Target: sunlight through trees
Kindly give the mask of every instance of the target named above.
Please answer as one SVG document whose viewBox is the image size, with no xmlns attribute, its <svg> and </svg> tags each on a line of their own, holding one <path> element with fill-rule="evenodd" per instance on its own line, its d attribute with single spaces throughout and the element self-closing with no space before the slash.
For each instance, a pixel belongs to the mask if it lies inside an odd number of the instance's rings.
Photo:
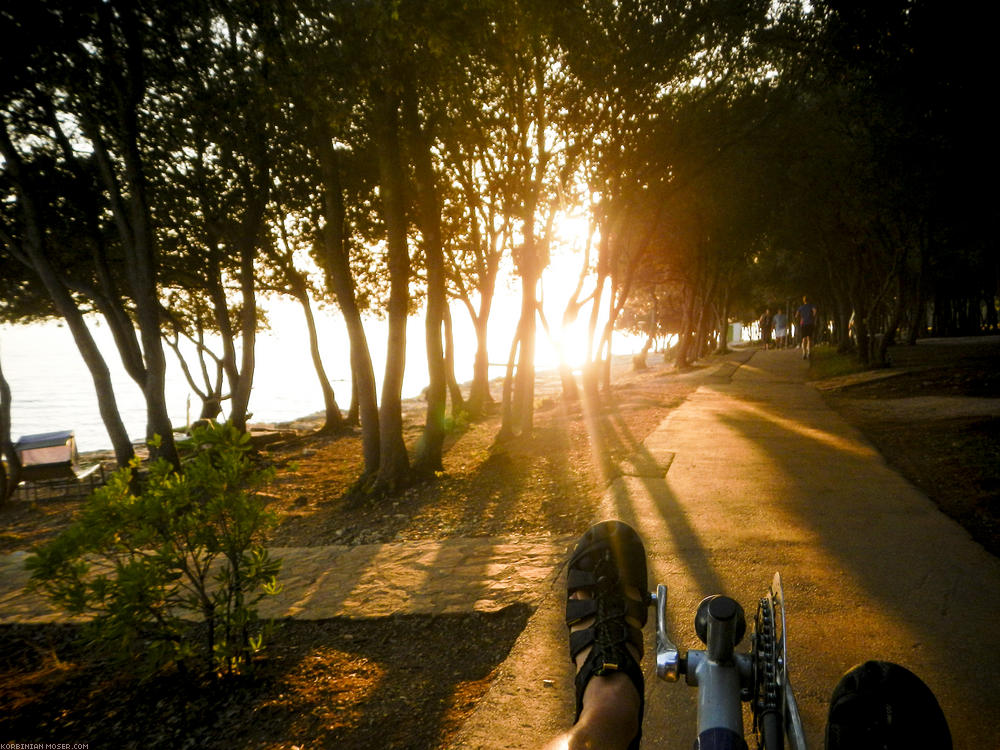
<svg viewBox="0 0 1000 750">
<path fill-rule="evenodd" d="M 537 346 L 586 353 L 571 365 L 562 355 L 565 396 L 575 397 L 577 364 L 592 394 L 609 385 L 613 339 L 624 331 L 647 340 L 643 355 L 668 340 L 678 369 L 725 345 L 728 325 L 807 293 L 817 302 L 833 343 L 876 365 L 897 337 L 997 331 L 999 269 L 980 172 L 994 163 L 995 146 L 976 110 L 986 74 L 984 32 L 966 28 L 942 2 L 901 0 L 863 8 L 839 1 L 656 4 L 595 0 L 573 4 L 494 0 L 475 3 L 316 2 L 62 2 L 39 0 L 0 10 L 4 83 L 0 92 L 0 320 L 17 323 L 55 316 L 65 320 L 88 366 L 118 462 L 127 465 L 134 449 L 117 410 L 105 357 L 116 355 L 144 393 L 154 452 L 178 463 L 163 393 L 166 352 L 180 357 L 208 420 L 224 415 L 243 431 L 254 377 L 254 336 L 267 324 L 261 296 L 280 293 L 299 301 L 310 329 L 313 303 L 336 304 L 350 340 L 351 394 L 335 394 L 321 366 L 325 342 L 313 333 L 310 353 L 323 386 L 327 431 L 359 423 L 364 443 L 364 488 L 391 492 L 439 471 L 449 414 L 475 418 L 500 405 L 500 441 L 531 435 Z M 412 456 L 404 443 L 401 410 L 407 318 L 422 316 L 429 378 L 424 434 Z M 489 390 L 488 331 L 499 313 L 513 325 L 502 390 Z M 118 352 L 99 351 L 83 321 L 98 314 L 113 330 Z M 455 346 L 476 349 L 472 382 L 464 395 L 454 372 Z M 456 343 L 449 302 L 467 309 L 476 340 Z M 512 275 L 520 298 L 517 310 L 497 308 L 498 283 Z M 369 342 L 362 322 L 372 315 L 388 320 L 386 341 Z M 372 367 L 372 348 L 387 352 L 383 373 Z M 542 315 L 547 299 L 558 298 L 559 318 Z"/>
</svg>

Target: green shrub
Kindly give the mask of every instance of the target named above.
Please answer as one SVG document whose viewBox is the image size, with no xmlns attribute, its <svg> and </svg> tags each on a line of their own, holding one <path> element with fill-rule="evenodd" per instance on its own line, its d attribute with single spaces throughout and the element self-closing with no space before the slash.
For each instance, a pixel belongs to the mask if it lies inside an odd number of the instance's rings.
<svg viewBox="0 0 1000 750">
<path fill-rule="evenodd" d="M 87 501 L 80 518 L 54 541 L 33 551 L 27 562 L 33 585 L 70 614 L 92 616 L 85 632 L 114 656 L 135 665 L 145 677 L 170 664 L 231 673 L 242 668 L 262 645 L 255 608 L 262 597 L 280 590 L 276 580 L 281 561 L 270 558 L 264 544 L 265 533 L 275 520 L 255 491 L 272 476 L 252 463 L 248 436 L 228 424 L 202 426 L 193 430 L 194 451 L 184 462 L 182 474 L 174 471 L 168 462 L 159 459 L 140 477 L 138 461 L 119 471 Z M 192 627 L 191 619 L 205 623 L 199 628 Z M 190 637 L 196 631 L 204 634 L 203 640 Z"/>
</svg>

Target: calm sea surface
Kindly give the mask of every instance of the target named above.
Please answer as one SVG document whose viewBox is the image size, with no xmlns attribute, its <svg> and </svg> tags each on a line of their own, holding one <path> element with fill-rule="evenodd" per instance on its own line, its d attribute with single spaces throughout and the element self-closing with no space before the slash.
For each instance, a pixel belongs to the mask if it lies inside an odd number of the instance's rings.
<svg viewBox="0 0 1000 750">
<path fill-rule="evenodd" d="M 54 321 L 26 326 L 0 326 L 0 362 L 12 392 L 12 437 L 68 429 L 75 431 L 79 450 L 86 451 L 111 447 L 99 412 L 93 382 L 67 327 Z M 300 307 L 285 304 L 272 313 L 272 330 L 257 336 L 255 381 L 250 402 L 253 422 L 281 422 L 309 415 L 323 409 L 322 395 L 309 353 L 307 334 Z M 110 367 L 119 408 L 130 436 L 137 441 L 145 436 L 145 405 L 139 388 L 125 373 L 108 329 L 95 319 L 89 325 Z M 339 315 L 317 312 L 322 357 L 342 409 L 350 402 L 348 340 Z M 190 389 L 173 352 L 167 349 L 168 373 L 166 392 L 172 424 L 181 428 L 200 413 L 200 400 Z M 417 396 L 427 384 L 422 322 L 414 318 L 409 325 L 404 397 Z M 367 327 L 377 379 L 380 383 L 384 365 L 385 323 L 376 320 Z M 470 379 L 474 339 L 463 332 L 456 364 L 459 379 Z"/>
<path fill-rule="evenodd" d="M 12 435 L 15 440 L 22 435 L 73 429 L 81 452 L 110 448 L 110 443 L 100 415 L 92 380 L 67 327 L 57 321 L 25 326 L 0 325 L 0 364 L 12 391 Z M 285 301 L 267 302 L 270 330 L 258 334 L 253 388 L 249 407 L 252 423 L 285 422 L 323 411 L 323 399 L 308 347 L 308 335 L 300 305 Z M 139 441 L 145 437 L 145 403 L 139 388 L 124 371 L 108 327 L 95 317 L 88 324 L 111 370 L 119 410 L 132 440 Z M 341 316 L 335 311 L 314 310 L 319 331 L 321 355 L 341 408 L 346 409 L 350 401 L 349 344 Z M 506 363 L 519 314 L 518 291 L 512 288 L 500 288 L 489 327 L 490 363 Z M 172 350 L 165 348 L 168 364 L 166 393 L 170 417 L 174 427 L 181 428 L 199 416 L 201 401 L 188 384 Z M 403 398 L 417 397 L 428 383 L 423 320 L 416 316 L 409 321 Z M 456 375 L 460 383 L 471 380 L 475 346 L 475 334 L 466 309 L 457 303 L 451 305 L 454 324 Z M 381 384 L 385 363 L 386 322 L 375 320 L 365 323 L 377 382 Z M 572 365 L 584 361 L 586 352 L 586 321 L 562 333 L 564 355 Z M 536 366 L 541 370 L 557 367 L 558 352 L 540 326 L 536 346 Z M 638 351 L 643 341 L 616 335 L 615 353 Z M 548 321 L 560 320 L 565 300 L 551 298 L 546 310 Z M 192 373 L 200 372 L 195 359 L 188 360 Z M 490 377 L 502 376 L 503 368 L 493 368 Z"/>
</svg>

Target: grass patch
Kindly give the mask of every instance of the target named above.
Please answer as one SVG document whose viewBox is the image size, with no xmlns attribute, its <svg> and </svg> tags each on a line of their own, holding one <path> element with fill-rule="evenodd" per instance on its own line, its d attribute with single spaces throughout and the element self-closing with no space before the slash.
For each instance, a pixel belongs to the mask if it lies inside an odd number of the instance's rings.
<svg viewBox="0 0 1000 750">
<path fill-rule="evenodd" d="M 819 380 L 848 375 L 864 371 L 865 367 L 854 354 L 844 353 L 839 353 L 836 348 L 826 345 L 821 345 L 813 349 L 808 376 L 808 380 Z"/>
</svg>

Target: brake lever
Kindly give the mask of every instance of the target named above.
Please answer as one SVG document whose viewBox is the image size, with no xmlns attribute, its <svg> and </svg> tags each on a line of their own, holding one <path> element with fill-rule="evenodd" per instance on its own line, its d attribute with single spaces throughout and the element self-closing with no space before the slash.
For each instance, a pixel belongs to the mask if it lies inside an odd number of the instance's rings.
<svg viewBox="0 0 1000 750">
<path fill-rule="evenodd" d="M 662 584 L 658 584 L 656 593 L 650 595 L 656 606 L 656 672 L 658 677 L 669 682 L 677 682 L 681 673 L 681 659 L 679 651 L 668 635 L 666 623 L 667 587 Z"/>
</svg>

